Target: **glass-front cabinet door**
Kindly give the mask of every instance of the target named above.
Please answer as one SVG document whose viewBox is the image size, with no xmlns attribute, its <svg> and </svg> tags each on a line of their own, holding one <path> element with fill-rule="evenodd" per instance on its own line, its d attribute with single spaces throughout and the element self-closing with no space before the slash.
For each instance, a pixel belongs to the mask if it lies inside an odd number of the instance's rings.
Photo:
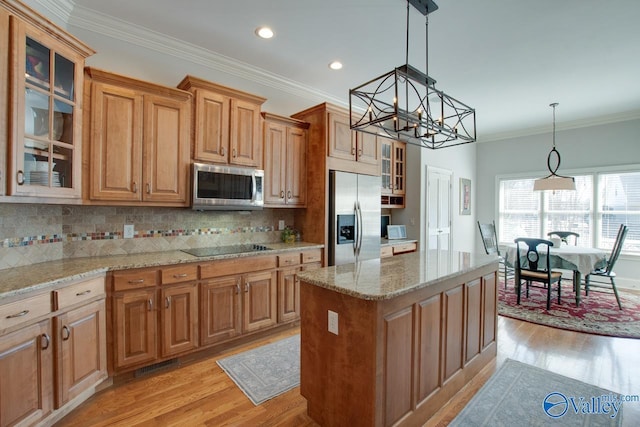
<svg viewBox="0 0 640 427">
<path fill-rule="evenodd" d="M 80 180 L 81 170 L 81 103 L 84 56 L 47 34 L 12 16 L 12 67 L 14 71 L 12 89 L 13 121 L 11 142 L 13 149 L 11 158 L 13 165 L 8 194 L 15 195 L 62 198 L 81 198 Z"/>
</svg>

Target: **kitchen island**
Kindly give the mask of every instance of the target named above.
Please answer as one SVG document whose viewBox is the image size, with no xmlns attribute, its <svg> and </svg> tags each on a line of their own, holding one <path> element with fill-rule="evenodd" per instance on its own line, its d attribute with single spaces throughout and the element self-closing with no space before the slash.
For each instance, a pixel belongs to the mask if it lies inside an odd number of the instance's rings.
<svg viewBox="0 0 640 427">
<path fill-rule="evenodd" d="M 307 400 L 309 416 L 323 426 L 365 426 L 422 425 L 496 356 L 497 298 L 497 278 L 498 258 L 489 255 L 451 251 L 430 251 L 413 253 L 299 273 L 301 289 L 301 393 Z"/>
</svg>

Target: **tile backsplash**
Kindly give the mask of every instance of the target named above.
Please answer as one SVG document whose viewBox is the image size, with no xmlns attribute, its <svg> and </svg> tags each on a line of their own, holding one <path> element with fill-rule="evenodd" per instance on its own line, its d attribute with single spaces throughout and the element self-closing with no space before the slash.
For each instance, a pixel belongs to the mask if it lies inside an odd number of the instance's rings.
<svg viewBox="0 0 640 427">
<path fill-rule="evenodd" d="M 144 207 L 106 207 L 63 205 L 0 204 L 0 270 L 58 259 L 161 251 L 233 244 L 274 242 L 279 240 L 278 221 L 283 219 L 287 225 L 294 226 L 294 209 L 265 209 L 261 211 L 211 211 L 201 212 L 188 209 Z M 123 235 L 124 224 L 134 224 L 134 237 L 125 239 Z"/>
</svg>

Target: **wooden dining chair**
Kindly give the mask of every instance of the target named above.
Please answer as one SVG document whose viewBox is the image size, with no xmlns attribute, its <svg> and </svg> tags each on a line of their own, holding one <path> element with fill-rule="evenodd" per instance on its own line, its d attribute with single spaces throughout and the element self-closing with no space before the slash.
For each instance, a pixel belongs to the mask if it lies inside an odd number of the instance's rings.
<svg viewBox="0 0 640 427">
<path fill-rule="evenodd" d="M 505 290 L 507 287 L 507 280 L 515 277 L 514 268 L 506 265 L 504 257 L 500 253 L 498 242 L 497 233 L 494 220 L 492 223 L 482 223 L 477 221 L 481 237 L 486 254 L 493 255 L 497 255 L 499 258 L 499 273 L 503 278 Z"/>
<path fill-rule="evenodd" d="M 585 276 L 585 292 L 587 296 L 591 287 L 607 289 L 612 289 L 617 301 L 620 311 L 622 307 L 615 282 L 616 275 L 613 269 L 621 252 L 629 228 L 623 224 L 619 228 L 616 240 L 612 249 L 611 255 L 608 257 L 606 266 L 600 269 L 594 270 Z"/>
<path fill-rule="evenodd" d="M 533 238 L 517 238 L 513 241 L 517 244 L 516 251 L 516 265 L 515 269 L 517 300 L 517 304 L 520 304 L 522 281 L 526 281 L 526 297 L 529 298 L 529 286 L 535 287 L 532 282 L 542 283 L 544 286 L 536 286 L 547 289 L 547 296 L 546 309 L 550 310 L 552 284 L 557 283 L 558 299 L 558 305 L 561 301 L 561 285 L 562 273 L 558 271 L 552 271 L 550 267 L 550 261 L 549 250 L 553 243 L 548 240 Z M 526 265 L 523 265 L 522 259 L 526 259 Z M 541 254 L 545 259 L 541 261 Z"/>
<path fill-rule="evenodd" d="M 574 245 L 577 245 L 577 240 L 580 236 L 580 234 L 575 232 L 569 231 L 553 231 L 548 233 L 547 232 L 547 236 L 551 238 L 552 237 L 559 237 L 565 244 L 569 244 L 569 241 L 572 240 Z"/>
</svg>

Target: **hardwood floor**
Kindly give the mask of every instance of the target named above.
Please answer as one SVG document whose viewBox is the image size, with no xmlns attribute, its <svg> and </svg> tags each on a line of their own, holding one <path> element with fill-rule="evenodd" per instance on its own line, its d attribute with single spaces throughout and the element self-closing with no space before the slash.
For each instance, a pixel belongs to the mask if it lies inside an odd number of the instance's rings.
<svg viewBox="0 0 640 427">
<path fill-rule="evenodd" d="M 213 357 L 108 388 L 97 394 L 59 422 L 58 426 L 285 426 L 317 426 L 306 414 L 306 400 L 299 395 L 299 387 L 256 407 L 215 363 L 217 359 L 283 338 L 299 332 L 297 328 L 234 349 Z M 640 339 L 615 338 L 564 331 L 499 316 L 498 333 L 498 356 L 424 426 L 443 426 L 448 424 L 507 357 L 624 394 L 640 395 Z M 624 403 L 623 426 L 640 426 L 640 402 Z"/>
</svg>

